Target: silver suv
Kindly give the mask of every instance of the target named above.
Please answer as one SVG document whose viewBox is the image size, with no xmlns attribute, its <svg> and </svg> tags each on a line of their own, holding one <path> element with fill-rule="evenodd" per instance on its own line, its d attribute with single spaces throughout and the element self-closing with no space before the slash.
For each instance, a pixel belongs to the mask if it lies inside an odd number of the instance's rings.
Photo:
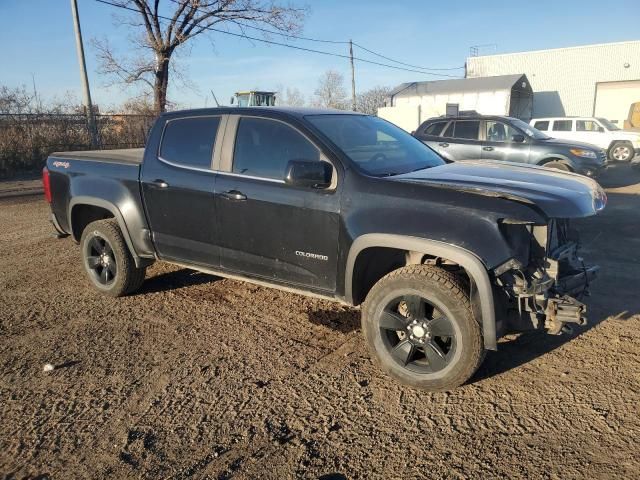
<svg viewBox="0 0 640 480">
<path fill-rule="evenodd" d="M 454 117 L 437 117 L 426 121 L 412 134 L 432 148 L 448 161 L 485 160 L 515 162 L 541 166 L 579 173 L 596 178 L 607 165 L 606 155 L 603 150 L 590 144 L 572 141 L 554 139 L 541 132 L 519 119 L 503 116 L 461 115 Z"/>
</svg>

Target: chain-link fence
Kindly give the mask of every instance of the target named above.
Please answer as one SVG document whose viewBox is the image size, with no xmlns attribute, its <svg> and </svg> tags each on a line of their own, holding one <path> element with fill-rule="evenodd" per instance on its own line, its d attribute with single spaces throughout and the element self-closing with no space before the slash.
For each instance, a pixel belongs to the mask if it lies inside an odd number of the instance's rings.
<svg viewBox="0 0 640 480">
<path fill-rule="evenodd" d="M 91 150 L 91 145 L 86 116 L 82 114 L 0 114 L 0 177 L 9 177 L 19 172 L 34 171 L 42 168 L 47 157 L 51 153 L 56 151 Z M 102 149 L 130 148 L 143 147 L 149 130 L 155 119 L 152 115 L 115 114 L 113 115 L 96 115 L 99 142 Z"/>
</svg>

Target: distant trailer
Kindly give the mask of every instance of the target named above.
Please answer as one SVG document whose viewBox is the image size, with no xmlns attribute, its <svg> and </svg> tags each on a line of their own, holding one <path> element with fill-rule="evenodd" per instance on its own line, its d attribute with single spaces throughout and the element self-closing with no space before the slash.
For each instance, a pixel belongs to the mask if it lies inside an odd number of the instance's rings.
<svg viewBox="0 0 640 480">
<path fill-rule="evenodd" d="M 527 121 L 532 117 L 533 92 L 525 74 L 488 77 L 405 83 L 395 88 L 387 99 L 387 106 L 378 109 L 378 116 L 387 120 L 410 132 L 414 131 L 421 123 L 430 118 L 446 115 L 455 115 L 461 111 L 473 111 L 486 115 L 506 115 Z"/>
</svg>

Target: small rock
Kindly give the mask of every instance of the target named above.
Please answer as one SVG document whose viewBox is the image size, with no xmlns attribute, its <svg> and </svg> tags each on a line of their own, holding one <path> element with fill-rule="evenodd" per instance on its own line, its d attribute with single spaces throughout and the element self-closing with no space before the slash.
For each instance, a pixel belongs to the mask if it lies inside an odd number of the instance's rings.
<svg viewBox="0 0 640 480">
<path fill-rule="evenodd" d="M 48 363 L 44 365 L 43 370 L 45 372 L 49 372 L 54 370 L 55 368 L 54 364 Z"/>
</svg>

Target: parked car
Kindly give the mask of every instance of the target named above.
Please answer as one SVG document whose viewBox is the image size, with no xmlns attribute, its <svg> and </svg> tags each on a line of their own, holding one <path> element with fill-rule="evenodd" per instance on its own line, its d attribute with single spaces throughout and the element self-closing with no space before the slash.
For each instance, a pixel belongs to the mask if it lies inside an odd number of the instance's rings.
<svg viewBox="0 0 640 480">
<path fill-rule="evenodd" d="M 480 365 L 486 349 L 497 350 L 497 339 L 508 332 L 540 328 L 557 335 L 572 324 L 584 324 L 585 306 L 573 297 L 583 293 L 596 274 L 597 268 L 586 266 L 578 256 L 578 243 L 569 219 L 594 215 L 604 207 L 607 198 L 598 183 L 585 177 L 537 168 L 481 162 L 447 164 L 439 155 L 398 127 L 379 118 L 350 112 L 275 107 L 203 109 L 162 114 L 152 128 L 146 149 L 51 154 L 43 172 L 45 195 L 51 206 L 51 219 L 60 237 L 71 236 L 80 246 L 83 269 L 98 292 L 117 297 L 136 291 L 144 281 L 146 267 L 159 260 L 204 272 L 362 307 L 362 328 L 368 345 L 388 373 L 403 383 L 431 390 L 450 389 L 468 380 Z"/>
<path fill-rule="evenodd" d="M 607 162 L 604 151 L 589 144 L 570 141 L 553 139 L 519 119 L 502 116 L 473 115 L 466 115 L 437 117 L 426 121 L 412 134 L 449 161 L 482 160 L 495 160 L 537 165 L 578 173 L 596 178 L 606 166 Z"/>
<path fill-rule="evenodd" d="M 586 142 L 605 150 L 612 161 L 631 161 L 635 155 L 640 155 L 640 132 L 634 131 L 624 131 L 611 122 L 604 118 L 582 117 L 578 118 L 566 117 L 554 117 L 552 118 L 537 118 L 530 121 L 531 125 L 540 131 L 546 132 L 552 137 L 566 140 Z"/>
</svg>

